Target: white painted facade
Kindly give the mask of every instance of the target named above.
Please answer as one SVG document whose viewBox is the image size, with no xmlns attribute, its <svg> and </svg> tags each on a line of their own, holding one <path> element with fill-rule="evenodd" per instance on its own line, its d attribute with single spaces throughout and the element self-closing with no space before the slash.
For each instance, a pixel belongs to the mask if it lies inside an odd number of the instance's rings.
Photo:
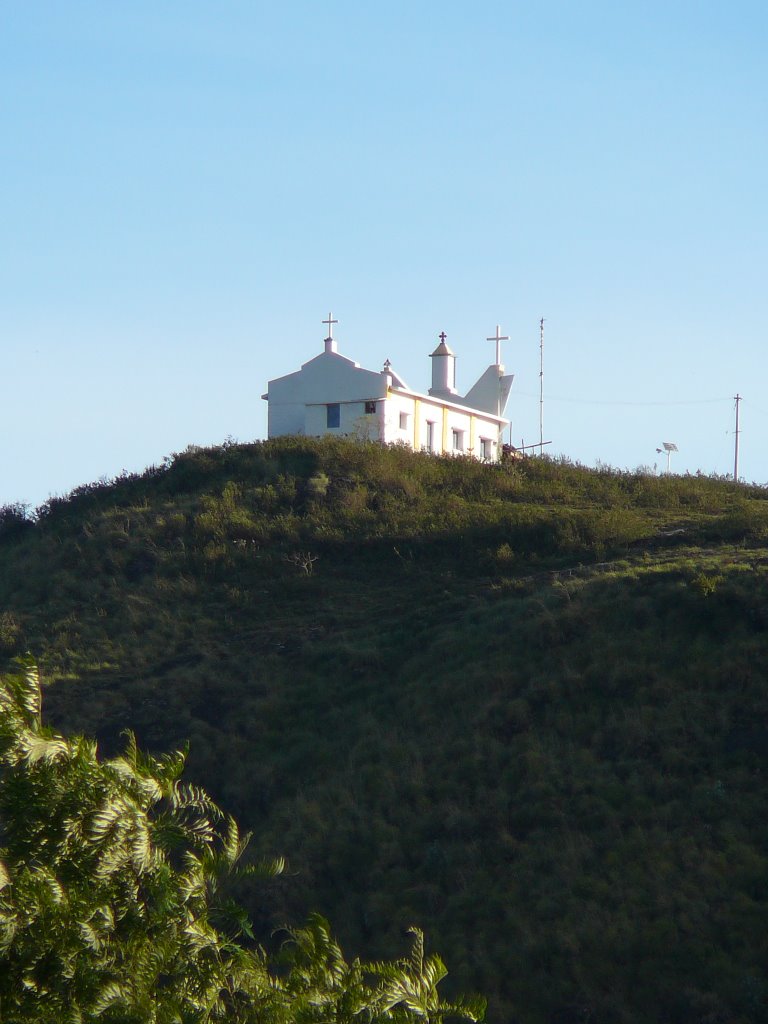
<svg viewBox="0 0 768 1024">
<path fill-rule="evenodd" d="M 503 432 L 509 421 L 503 417 L 514 376 L 504 374 L 504 366 L 498 361 L 489 367 L 465 397 L 460 396 L 455 387 L 455 356 L 445 343 L 445 334 L 432 356 L 432 386 L 426 394 L 409 388 L 387 361 L 381 372 L 367 370 L 338 352 L 332 334 L 325 340 L 323 352 L 302 365 L 299 370 L 269 382 L 267 393 L 262 396 L 268 403 L 268 437 L 290 434 L 317 436 L 330 435 L 406 444 L 416 450 L 427 450 L 439 454 L 467 455 L 495 463 L 500 456 Z"/>
</svg>

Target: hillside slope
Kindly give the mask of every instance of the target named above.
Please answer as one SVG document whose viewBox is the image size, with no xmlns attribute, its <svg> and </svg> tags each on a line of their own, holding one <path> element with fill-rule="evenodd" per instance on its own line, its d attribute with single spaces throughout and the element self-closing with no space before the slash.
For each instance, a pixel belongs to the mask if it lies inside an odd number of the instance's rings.
<svg viewBox="0 0 768 1024">
<path fill-rule="evenodd" d="M 49 687 L 46 705 L 57 726 L 95 733 L 109 750 L 128 726 L 145 746 L 164 749 L 190 740 L 190 771 L 254 833 L 257 853 L 287 856 L 293 875 L 253 908 L 262 929 L 315 908 L 329 915 L 347 947 L 371 955 L 395 955 L 404 926 L 418 922 L 450 964 L 456 988 L 481 990 L 490 998 L 489 1020 L 538 1022 L 768 1021 L 765 932 L 768 806 L 764 775 L 768 759 L 768 492 L 719 480 L 594 471 L 535 459 L 495 467 L 361 444 L 283 440 L 186 452 L 141 476 L 86 487 L 43 508 L 33 523 L 16 508 L 0 513 L 0 648 L 6 657 L 28 647 L 38 656 Z"/>
</svg>

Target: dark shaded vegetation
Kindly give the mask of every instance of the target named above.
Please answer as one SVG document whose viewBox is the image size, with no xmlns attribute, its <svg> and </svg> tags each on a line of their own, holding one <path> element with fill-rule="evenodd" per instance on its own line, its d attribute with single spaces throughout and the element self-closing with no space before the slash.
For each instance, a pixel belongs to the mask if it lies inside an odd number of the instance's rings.
<svg viewBox="0 0 768 1024">
<path fill-rule="evenodd" d="M 56 1024 L 97 1020 L 106 1024 L 401 1024 L 470 1024 L 484 1019 L 485 1000 L 475 997 L 446 1002 L 437 988 L 447 972 L 439 957 L 425 954 L 423 933 L 411 927 L 411 954 L 392 962 L 346 961 L 325 920 L 315 913 L 302 928 L 283 930 L 282 941 L 271 954 L 255 943 L 246 911 L 226 890 L 235 878 L 262 883 L 283 871 L 282 861 L 241 864 L 249 840 L 200 787 L 183 783 L 184 753 L 146 756 L 129 733 L 119 757 L 102 760 L 93 741 L 80 736 L 68 739 L 42 724 L 39 675 L 31 659 L 19 659 L 12 673 L 0 675 L 0 1019 L 17 1024 Z"/>
<path fill-rule="evenodd" d="M 249 907 L 261 932 L 316 909 L 330 916 L 346 945 L 372 957 L 398 955 L 404 925 L 421 924 L 452 967 L 449 983 L 490 996 L 489 1018 L 530 1024 L 767 1021 L 768 799 L 764 779 L 768 764 L 768 492 L 719 478 L 653 476 L 533 459 L 495 467 L 364 444 L 290 439 L 185 452 L 145 474 L 81 488 L 28 516 L 23 509 L 0 514 L 0 655 L 33 649 L 49 686 L 47 704 L 57 726 L 97 734 L 109 752 L 127 725 L 153 750 L 191 742 L 189 773 L 255 833 L 259 855 L 288 857 L 291 877 Z"/>
</svg>

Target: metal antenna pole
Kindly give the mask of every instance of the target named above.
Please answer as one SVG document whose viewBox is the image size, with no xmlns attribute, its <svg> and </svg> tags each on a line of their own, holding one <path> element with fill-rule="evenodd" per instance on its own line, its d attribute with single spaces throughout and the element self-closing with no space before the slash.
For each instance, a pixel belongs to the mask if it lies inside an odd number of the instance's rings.
<svg viewBox="0 0 768 1024">
<path fill-rule="evenodd" d="M 540 414 L 540 457 L 543 453 L 543 412 L 544 408 L 543 387 L 543 380 L 544 376 L 543 365 L 544 335 L 544 318 L 541 318 L 540 323 Z"/>
<path fill-rule="evenodd" d="M 734 482 L 738 482 L 738 470 L 739 448 L 739 436 L 740 432 L 739 423 L 739 417 L 741 396 L 737 393 L 735 397 L 735 410 L 736 414 L 735 435 L 734 471 Z"/>
</svg>

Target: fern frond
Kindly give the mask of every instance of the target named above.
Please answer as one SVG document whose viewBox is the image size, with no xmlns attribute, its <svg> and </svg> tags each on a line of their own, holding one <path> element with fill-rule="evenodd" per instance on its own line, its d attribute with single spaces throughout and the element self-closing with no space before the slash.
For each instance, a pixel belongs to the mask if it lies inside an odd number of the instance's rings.
<svg viewBox="0 0 768 1024">
<path fill-rule="evenodd" d="M 462 1018 L 471 1022 L 483 1022 L 487 1007 L 487 1000 L 479 996 L 468 996 L 458 998 L 448 1003 L 441 1004 L 440 1011 L 443 1015 Z"/>
<path fill-rule="evenodd" d="M 60 737 L 50 738 L 37 734 L 26 737 L 23 743 L 24 758 L 28 764 L 32 765 L 42 761 L 50 764 L 60 758 L 66 757 L 69 753 L 69 744 Z"/>
<path fill-rule="evenodd" d="M 247 877 L 262 880 L 268 880 L 284 873 L 286 869 L 286 860 L 282 857 L 276 858 L 264 858 L 235 870 L 235 877 Z"/>
<path fill-rule="evenodd" d="M 150 836 L 145 823 L 141 822 L 134 828 L 134 832 L 130 843 L 131 853 L 131 859 L 135 870 L 140 873 L 144 873 L 150 869 L 155 860 L 153 848 L 150 840 Z"/>
<path fill-rule="evenodd" d="M 20 695 L 22 705 L 29 715 L 39 721 L 41 710 L 41 686 L 38 666 L 31 657 L 30 655 L 21 660 L 24 667 L 24 678 L 25 686 Z"/>
<path fill-rule="evenodd" d="M 85 945 L 93 951 L 98 951 L 103 947 L 103 942 L 102 938 L 93 926 L 88 922 L 80 922 L 78 925 L 80 935 Z"/>
<path fill-rule="evenodd" d="M 250 832 L 241 837 L 238 825 L 233 816 L 227 816 L 227 832 L 222 844 L 222 852 L 226 862 L 229 866 L 233 867 L 241 857 L 251 838 Z"/>
<path fill-rule="evenodd" d="M 159 779 L 170 785 L 177 782 L 184 772 L 188 754 L 188 743 L 183 748 L 161 756 L 147 758 L 153 772 Z"/>
<path fill-rule="evenodd" d="M 119 779 L 141 795 L 149 806 L 157 802 L 163 797 L 163 789 L 156 779 L 138 772 L 130 760 L 124 757 L 119 757 L 106 762 L 105 766 L 114 773 Z"/>
<path fill-rule="evenodd" d="M 448 974 L 447 969 L 439 956 L 434 954 L 423 960 L 420 975 L 421 985 L 433 991 L 442 979 Z"/>
<path fill-rule="evenodd" d="M 108 1009 L 120 1004 L 125 1005 L 129 1000 L 129 992 L 125 983 L 122 984 L 116 981 L 112 981 L 105 986 L 100 992 L 92 1007 L 92 1011 L 94 1015 L 98 1016 L 102 1014 Z"/>
<path fill-rule="evenodd" d="M 68 1007 L 67 1016 L 65 1020 L 65 1024 L 83 1024 L 83 1016 L 79 1006 L 74 1002 Z"/>
<path fill-rule="evenodd" d="M 64 903 L 66 899 L 64 888 L 51 870 L 45 867 L 36 867 L 29 870 L 29 881 L 40 902 L 49 902 L 55 905 Z"/>
<path fill-rule="evenodd" d="M 224 817 L 223 812 L 207 793 L 202 788 L 189 784 L 178 784 L 173 787 L 171 795 L 171 805 L 174 810 L 181 811 L 193 810 L 205 814 L 218 821 Z"/>
<path fill-rule="evenodd" d="M 114 799 L 104 805 L 93 815 L 89 831 L 90 839 L 96 843 L 101 843 L 115 828 L 121 817 L 125 814 L 126 808 L 122 800 Z"/>
</svg>

